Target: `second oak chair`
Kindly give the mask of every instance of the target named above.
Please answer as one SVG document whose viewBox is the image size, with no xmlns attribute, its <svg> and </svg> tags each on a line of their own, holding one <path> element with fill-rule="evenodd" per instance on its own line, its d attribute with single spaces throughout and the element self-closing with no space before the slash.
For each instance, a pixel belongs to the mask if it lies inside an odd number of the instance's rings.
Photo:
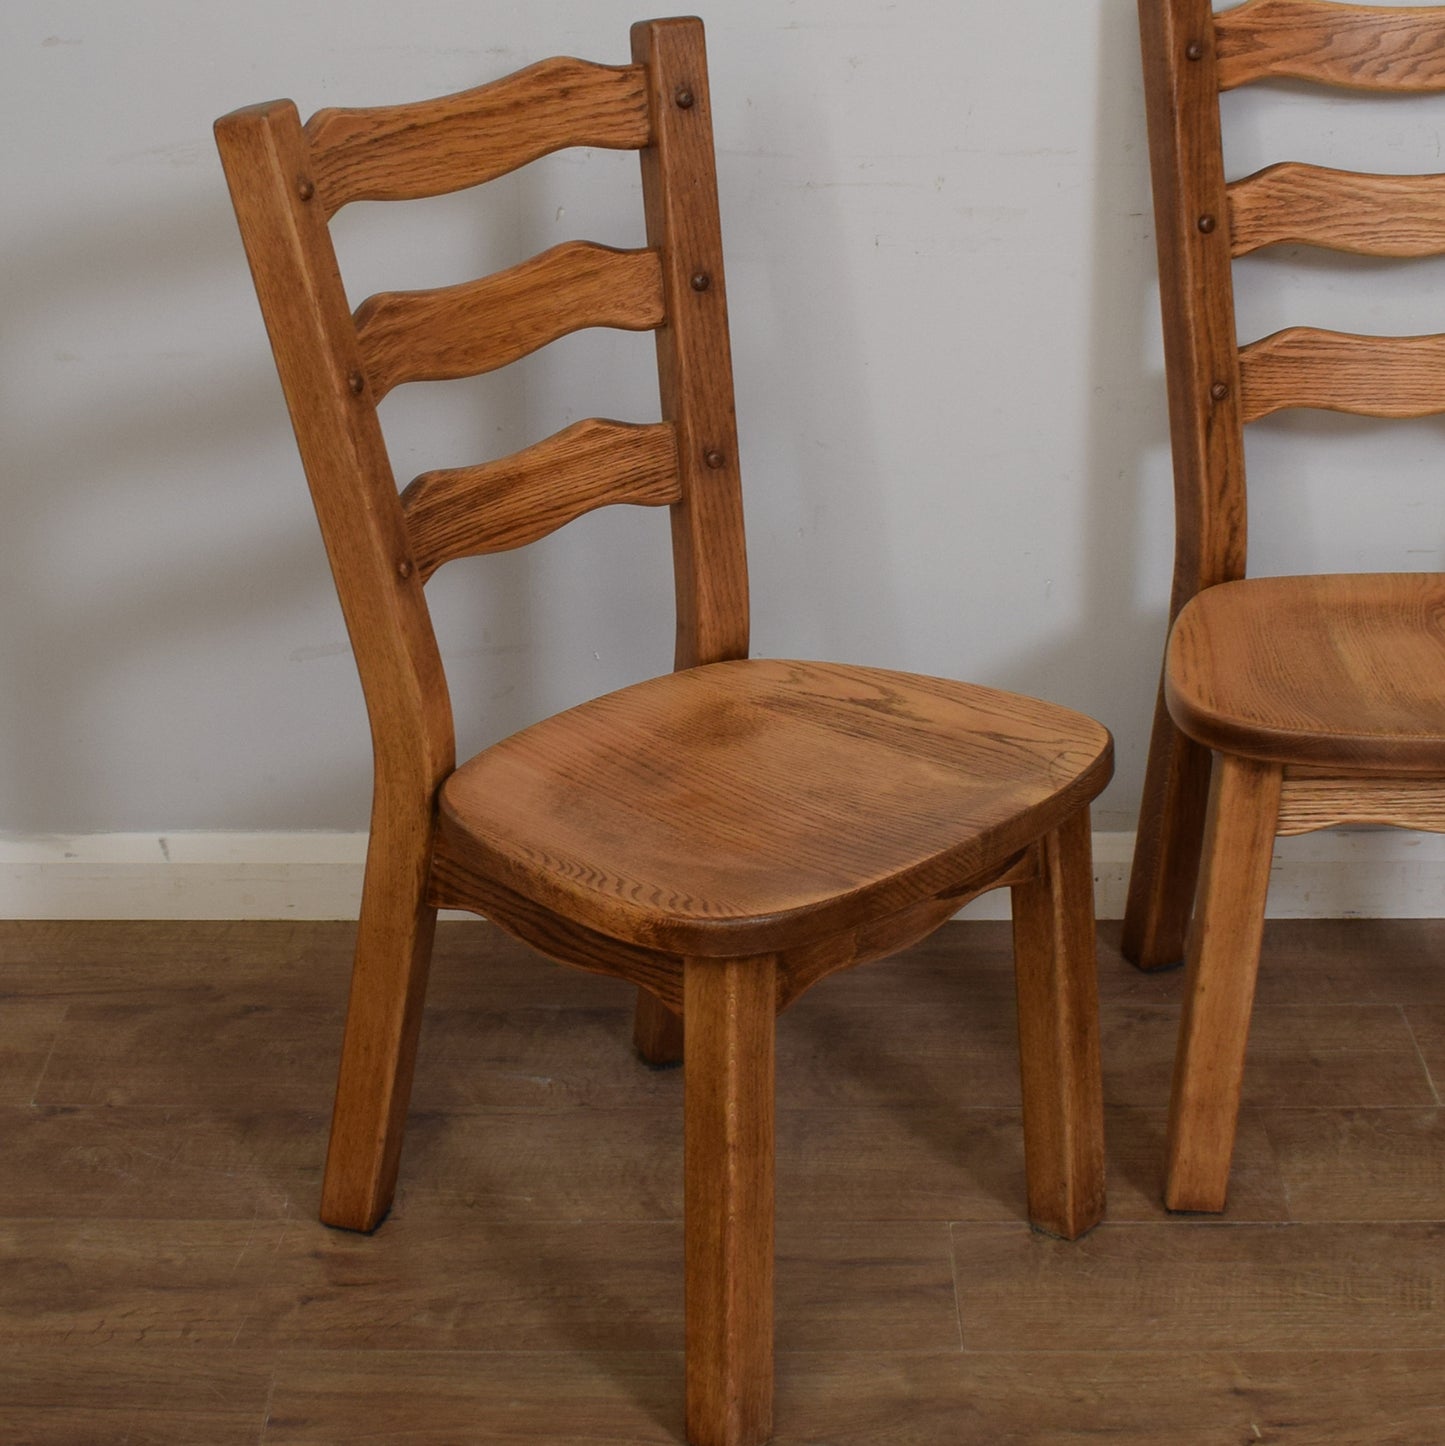
<svg viewBox="0 0 1445 1446">
<path fill-rule="evenodd" d="M 694 1446 L 748 1446 L 771 1434 L 774 1016 L 826 974 L 888 954 L 932 932 L 972 895 L 1005 885 L 1013 889 L 1029 1218 L 1041 1229 L 1072 1239 L 1099 1220 L 1104 1194 L 1088 808 L 1111 774 L 1111 740 L 1097 723 L 1060 707 L 964 683 L 839 664 L 748 659 L 747 585 L 723 269 L 702 24 L 682 18 L 635 25 L 632 64 L 612 67 L 556 58 L 472 91 L 412 105 L 318 112 L 304 127 L 289 100 L 238 111 L 217 122 L 218 143 L 362 679 L 373 732 L 376 781 L 364 895 L 322 1206 L 326 1223 L 367 1231 L 384 1219 L 393 1194 L 437 907 L 480 911 L 548 956 L 638 984 L 637 1047 L 654 1063 L 684 1055 L 686 1426 Z M 447 561 L 532 542 L 595 506 L 620 502 L 670 507 L 677 604 L 675 671 L 538 722 L 457 767 L 448 694 L 422 586 Z M 351 310 L 338 271 L 327 223 L 349 201 L 415 198 L 474 186 L 566 145 L 640 150 L 648 246 L 623 252 L 575 240 L 485 279 L 429 291 L 379 293 Z M 487 372 L 577 328 L 603 325 L 655 331 L 663 420 L 642 426 L 590 419 L 505 459 L 421 475 L 399 495 L 378 423 L 377 402 L 400 383 Z"/>
<path fill-rule="evenodd" d="M 1176 489 L 1177 539 L 1173 611 L 1124 935 L 1124 951 L 1146 969 L 1178 961 L 1188 929 L 1186 991 L 1170 1113 L 1166 1202 L 1172 1208 L 1218 1212 L 1225 1202 L 1275 836 L 1352 823 L 1445 830 L 1445 575 L 1439 572 L 1246 578 L 1244 425 L 1286 408 L 1313 407 L 1386 419 L 1445 413 L 1445 336 L 1367 337 L 1296 327 L 1238 347 L 1232 289 L 1232 259 L 1275 244 L 1299 244 L 1382 257 L 1445 255 L 1445 175 L 1364 175 L 1287 162 L 1225 184 L 1219 92 L 1272 77 L 1384 93 L 1445 92 L 1445 9 L 1330 4 L 1317 0 L 1257 0 L 1214 14 L 1209 0 L 1140 0 Z"/>
</svg>

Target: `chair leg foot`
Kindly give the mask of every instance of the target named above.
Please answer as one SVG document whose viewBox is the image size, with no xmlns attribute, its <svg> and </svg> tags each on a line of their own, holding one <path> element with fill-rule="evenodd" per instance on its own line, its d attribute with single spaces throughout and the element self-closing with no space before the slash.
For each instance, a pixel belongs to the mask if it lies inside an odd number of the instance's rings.
<svg viewBox="0 0 1445 1446">
<path fill-rule="evenodd" d="M 647 989 L 638 988 L 633 1037 L 634 1048 L 643 1062 L 654 1068 L 668 1068 L 681 1064 L 684 1056 L 684 1031 L 682 1017 L 671 1010 Z"/>
<path fill-rule="evenodd" d="M 1242 1084 L 1248 1030 L 1254 994 L 1282 777 L 1280 766 L 1222 754 L 1211 791 L 1199 901 L 1189 946 L 1185 994 L 1171 1096 L 1165 1202 L 1169 1209 L 1218 1212 L 1225 1206 Z"/>
<path fill-rule="evenodd" d="M 1161 691 L 1156 710 L 1121 942 L 1122 953 L 1143 971 L 1173 967 L 1184 961 L 1187 933 L 1199 871 L 1211 767 L 1210 752 L 1178 731 L 1169 715 Z"/>
<path fill-rule="evenodd" d="M 425 862 L 408 869 L 392 863 L 374 840 L 369 856 L 322 1195 L 321 1220 L 328 1225 L 370 1233 L 386 1218 L 394 1193 L 420 1028 L 437 911 L 424 903 Z"/>
<path fill-rule="evenodd" d="M 1013 887 L 1014 934 L 1029 1218 L 1037 1228 L 1067 1239 L 1075 1239 L 1099 1221 L 1106 1203 L 1095 935 L 1089 813 L 1084 808 L 1038 844 L 1039 875 Z"/>
<path fill-rule="evenodd" d="M 686 1427 L 690 1446 L 761 1446 L 771 1436 L 773 1373 L 774 1145 L 774 1044 L 776 963 L 767 957 L 741 960 L 688 959 L 684 966 L 686 1037 L 685 1083 Z"/>
</svg>

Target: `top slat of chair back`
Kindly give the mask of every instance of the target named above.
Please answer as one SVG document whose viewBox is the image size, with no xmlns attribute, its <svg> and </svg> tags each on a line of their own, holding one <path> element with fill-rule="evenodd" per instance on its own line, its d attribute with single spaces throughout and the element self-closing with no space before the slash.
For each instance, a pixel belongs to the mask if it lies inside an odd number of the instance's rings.
<svg viewBox="0 0 1445 1446">
<path fill-rule="evenodd" d="M 414 678 L 435 696 L 434 645 L 423 602 L 377 609 L 376 596 L 416 593 L 424 579 L 450 558 L 525 544 L 597 506 L 617 502 L 671 506 L 676 585 L 678 667 L 747 655 L 746 565 L 704 39 L 699 20 L 644 21 L 633 27 L 633 63 L 617 67 L 556 58 L 469 91 L 413 105 L 319 111 L 303 128 L 289 101 L 237 112 L 217 122 L 217 139 L 352 637 L 400 632 L 389 647 L 357 647 L 364 683 L 394 694 L 397 656 L 410 656 Z M 573 146 L 637 149 L 641 153 L 648 246 L 632 252 L 572 241 L 494 276 L 430 291 L 380 293 L 349 312 L 327 226 L 337 209 L 355 200 L 397 200 L 444 194 L 492 180 L 550 152 Z M 393 387 L 409 381 L 470 375 L 506 364 L 569 331 L 596 325 L 655 330 L 663 421 L 649 426 L 587 421 L 509 458 L 430 473 L 399 495 L 376 420 L 376 403 Z"/>
<path fill-rule="evenodd" d="M 1377 6 L 1333 3 L 1329 0 L 1249 0 L 1215 17 L 1216 56 L 1220 89 L 1227 90 L 1265 78 L 1286 78 L 1366 91 L 1427 93 L 1445 90 L 1445 7 Z"/>
<path fill-rule="evenodd" d="M 331 108 L 316 113 L 305 126 L 316 193 L 328 218 L 351 201 L 412 199 L 448 193 L 492 180 L 552 152 L 573 146 L 641 150 L 651 138 L 646 76 L 642 66 L 610 67 L 558 56 L 494 82 L 435 100 L 376 108 Z"/>
<path fill-rule="evenodd" d="M 1232 259 L 1267 246 L 1305 244 L 1371 256 L 1418 257 L 1445 254 L 1445 176 L 1366 175 L 1286 162 L 1232 182 L 1225 181 L 1219 93 L 1272 77 L 1373 92 L 1445 93 L 1445 8 L 1339 4 L 1324 0 L 1250 0 L 1215 15 L 1208 0 L 1139 0 L 1145 71 L 1175 464 L 1177 535 L 1174 611 L 1201 588 L 1245 575 L 1246 543 L 1243 425 L 1286 407 L 1315 407 L 1383 417 L 1421 416 L 1445 410 L 1445 337 L 1361 337 L 1297 327 L 1239 348 L 1233 306 Z"/>
</svg>

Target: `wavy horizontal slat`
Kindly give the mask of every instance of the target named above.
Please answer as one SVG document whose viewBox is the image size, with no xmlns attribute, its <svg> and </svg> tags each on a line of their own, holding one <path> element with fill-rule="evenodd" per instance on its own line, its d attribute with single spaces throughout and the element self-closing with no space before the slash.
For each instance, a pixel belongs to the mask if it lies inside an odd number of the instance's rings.
<svg viewBox="0 0 1445 1446">
<path fill-rule="evenodd" d="M 434 100 L 386 107 L 324 109 L 306 123 L 312 183 L 328 217 L 349 201 L 409 199 L 447 193 L 493 179 L 553 151 L 573 146 L 621 149 L 646 147 L 651 136 L 645 70 L 640 66 L 607 67 L 563 56 L 543 61 L 498 81 Z"/>
<path fill-rule="evenodd" d="M 1308 244 L 1356 254 L 1385 257 L 1421 257 L 1445 254 L 1445 175 L 1370 175 L 1286 162 L 1261 171 L 1229 185 L 1231 244 L 1236 257 L 1275 244 Z"/>
<path fill-rule="evenodd" d="M 378 400 L 393 387 L 407 381 L 448 379 L 479 374 L 505 365 L 570 332 L 598 325 L 641 331 L 661 325 L 664 315 L 661 269 L 656 253 L 649 250 L 618 250 L 576 240 L 562 244 L 519 265 L 472 282 L 424 291 L 379 293 L 365 300 L 355 314 L 360 350 L 373 393 Z"/>
<path fill-rule="evenodd" d="M 1245 423 L 1286 408 L 1315 408 L 1386 418 L 1414 418 L 1445 412 L 1445 335 L 1399 337 L 1363 336 L 1299 327 L 1278 332 L 1240 350 L 1242 416 Z"/>
<path fill-rule="evenodd" d="M 1346 88 L 1376 91 L 1423 92 L 1445 90 L 1445 6 L 1416 7 L 1339 4 L 1323 0 L 1251 0 L 1215 16 L 1217 75 L 1221 91 L 1270 77 L 1299 79 Z"/>
<path fill-rule="evenodd" d="M 430 472 L 417 477 L 401 495 L 414 561 L 424 580 L 445 562 L 460 557 L 511 549 L 539 539 L 592 509 L 615 503 L 662 505 L 680 500 L 675 430 L 670 423 L 637 425 L 588 418 L 520 452 L 479 466 Z"/>
</svg>

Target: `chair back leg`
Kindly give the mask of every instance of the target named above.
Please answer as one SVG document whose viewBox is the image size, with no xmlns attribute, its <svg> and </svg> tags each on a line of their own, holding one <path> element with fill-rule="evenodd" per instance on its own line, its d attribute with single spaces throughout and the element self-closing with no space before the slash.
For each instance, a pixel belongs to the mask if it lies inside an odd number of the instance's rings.
<svg viewBox="0 0 1445 1446">
<path fill-rule="evenodd" d="M 684 1054 L 684 1035 L 682 1018 L 666 1006 L 649 990 L 638 987 L 634 1021 L 634 1048 L 643 1061 L 656 1069 L 681 1064 Z"/>
<path fill-rule="evenodd" d="M 374 825 L 369 848 L 342 1053 L 322 1194 L 321 1220 L 328 1225 L 366 1232 L 374 1230 L 387 1215 L 394 1193 L 420 1029 L 437 912 L 425 902 L 431 841 L 398 840 Z"/>
<path fill-rule="evenodd" d="M 1184 961 L 1187 935 L 1199 872 L 1210 776 L 1210 752 L 1177 729 L 1167 711 L 1161 688 L 1153 728 L 1121 942 L 1123 955 L 1144 971 L 1176 966 Z"/>
</svg>

